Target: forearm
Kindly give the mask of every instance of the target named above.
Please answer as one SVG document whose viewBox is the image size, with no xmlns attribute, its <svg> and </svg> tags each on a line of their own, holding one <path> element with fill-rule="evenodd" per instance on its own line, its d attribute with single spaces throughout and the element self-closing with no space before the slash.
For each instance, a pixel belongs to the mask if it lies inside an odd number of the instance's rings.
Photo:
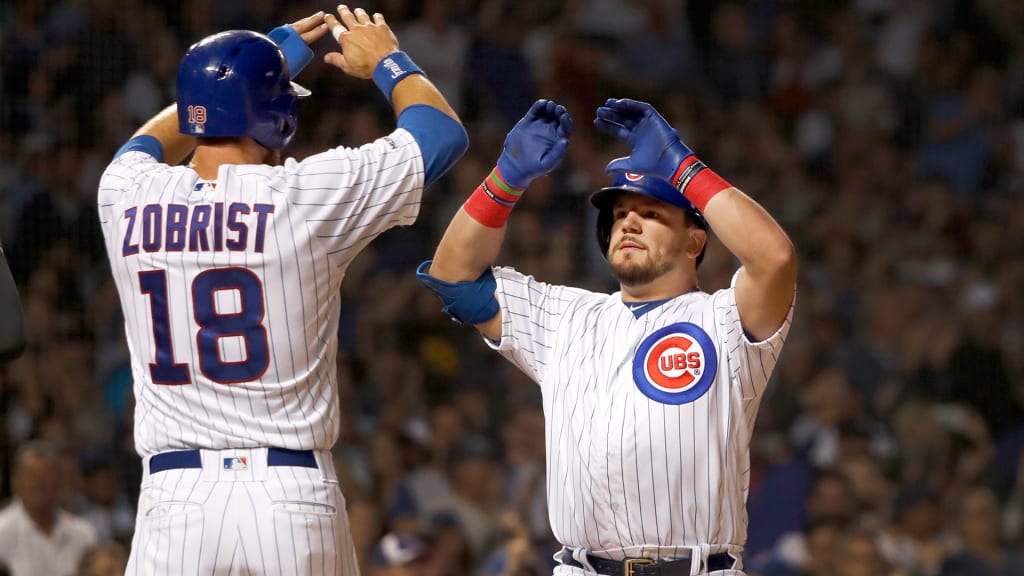
<svg viewBox="0 0 1024 576">
<path fill-rule="evenodd" d="M 11 360 L 19 356 L 26 346 L 23 315 L 18 292 L 1 247 L 0 249 L 0 363 Z"/>
<path fill-rule="evenodd" d="M 761 206 L 739 190 L 731 186 L 712 196 L 705 206 L 704 214 L 711 228 L 721 241 L 740 261 L 742 265 L 735 282 L 735 298 L 743 329 L 755 341 L 767 340 L 782 327 L 793 303 L 797 274 L 797 258 L 792 244 L 787 235 Z"/>
<path fill-rule="evenodd" d="M 447 282 L 473 281 L 487 268 L 492 266 L 500 251 L 504 238 L 506 227 L 494 228 L 484 226 L 469 215 L 464 207 L 460 207 L 447 229 L 434 255 L 429 274 L 440 280 Z"/>
<path fill-rule="evenodd" d="M 163 151 L 163 162 L 170 165 L 176 165 L 183 161 L 194 149 L 196 145 L 196 137 L 181 134 L 179 130 L 176 104 L 172 104 L 161 111 L 143 125 L 132 137 L 147 135 L 153 137 L 160 143 Z"/>
<path fill-rule="evenodd" d="M 410 74 L 396 84 L 391 94 L 393 108 L 396 119 L 407 107 L 418 104 L 423 104 L 436 108 L 457 121 L 461 122 L 458 116 L 441 93 L 426 76 L 419 74 Z"/>
<path fill-rule="evenodd" d="M 769 278 L 782 275 L 795 283 L 796 273 L 796 256 L 792 242 L 775 220 L 756 202 L 737 188 L 730 187 L 714 195 L 708 202 L 703 213 L 715 235 L 738 259 L 751 278 Z"/>
</svg>

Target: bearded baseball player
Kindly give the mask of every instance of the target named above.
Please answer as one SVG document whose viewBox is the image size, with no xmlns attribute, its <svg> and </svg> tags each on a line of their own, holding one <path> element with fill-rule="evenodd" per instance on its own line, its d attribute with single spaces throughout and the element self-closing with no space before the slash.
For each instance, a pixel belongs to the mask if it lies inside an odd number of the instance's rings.
<svg viewBox="0 0 1024 576">
<path fill-rule="evenodd" d="M 181 59 L 176 82 L 177 102 L 147 123 L 121 148 L 102 176 L 97 199 L 109 258 L 124 314 L 134 379 L 136 448 L 143 459 L 144 474 L 128 574 L 356 575 L 358 571 L 345 506 L 329 452 L 340 431 L 336 368 L 339 289 L 348 264 L 373 238 L 391 227 L 411 224 L 417 216 L 423 188 L 438 179 L 464 153 L 469 140 L 449 104 L 399 46 L 383 16 L 340 5 L 337 17 L 320 13 L 265 34 L 234 30 L 209 36 L 192 46 Z M 314 56 L 308 46 L 331 30 L 341 50 L 325 56 L 325 61 L 355 78 L 373 79 L 393 105 L 398 127 L 390 134 L 358 148 L 333 148 L 301 160 L 278 160 L 297 129 L 297 99 L 309 93 L 291 81 Z M 195 148 L 190 165 L 178 165 Z"/>
<path fill-rule="evenodd" d="M 506 219 L 529 182 L 558 166 L 566 151 L 573 124 L 564 108 L 549 101 L 538 101 L 508 135 L 496 168 L 455 215 L 432 260 L 421 264 L 417 275 L 445 302 L 444 310 L 458 321 L 475 325 L 487 343 L 541 385 L 546 422 L 548 515 L 555 535 L 563 545 L 554 574 L 615 576 L 741 574 L 747 523 L 745 508 L 749 479 L 749 443 L 760 399 L 788 332 L 795 296 L 797 260 L 789 237 L 757 203 L 704 166 L 652 106 L 639 101 L 610 99 L 597 110 L 596 127 L 630 144 L 632 154 L 607 165 L 615 181 L 589 198 L 598 212 L 597 239 L 621 288 L 611 295 L 547 284 L 512 269 L 491 267 L 503 240 Z M 697 272 L 711 228 L 742 264 L 728 288 L 709 294 L 698 289 Z"/>
</svg>

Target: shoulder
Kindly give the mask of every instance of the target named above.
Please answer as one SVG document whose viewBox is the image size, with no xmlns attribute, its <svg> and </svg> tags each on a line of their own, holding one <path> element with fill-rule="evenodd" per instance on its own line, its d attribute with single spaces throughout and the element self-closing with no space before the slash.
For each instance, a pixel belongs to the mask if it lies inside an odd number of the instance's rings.
<svg viewBox="0 0 1024 576">
<path fill-rule="evenodd" d="M 18 519 L 22 514 L 20 505 L 16 502 L 12 502 L 0 510 L 0 532 L 7 532 L 12 529 L 17 522 Z"/>
<path fill-rule="evenodd" d="M 114 158 L 104 171 L 100 179 L 100 190 L 122 191 L 128 189 L 147 178 L 159 173 L 176 170 L 186 170 L 186 167 L 173 167 L 163 163 L 147 153 L 140 151 L 129 151 Z"/>
<path fill-rule="evenodd" d="M 83 518 L 66 511 L 60 511 L 60 521 L 62 529 L 73 535 L 77 541 L 89 543 L 98 540 L 98 535 L 96 530 L 93 525 Z"/>
<path fill-rule="evenodd" d="M 536 298 L 545 298 L 554 299 L 565 303 L 572 302 L 578 305 L 584 305 L 597 306 L 605 304 L 611 297 L 607 294 L 599 293 L 576 287 L 548 283 L 538 280 L 533 276 L 522 273 L 514 268 L 497 266 L 492 268 L 498 286 L 498 290 L 505 293 L 522 294 L 529 292 Z"/>
</svg>

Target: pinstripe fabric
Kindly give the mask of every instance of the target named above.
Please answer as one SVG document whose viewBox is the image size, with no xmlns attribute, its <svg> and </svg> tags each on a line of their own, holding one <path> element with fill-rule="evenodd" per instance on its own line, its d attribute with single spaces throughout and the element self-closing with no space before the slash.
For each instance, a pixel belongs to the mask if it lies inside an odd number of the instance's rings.
<svg viewBox="0 0 1024 576">
<path fill-rule="evenodd" d="M 212 469 L 177 469 L 144 476 L 136 533 L 126 574 L 130 576 L 159 575 L 196 575 L 200 574 L 310 576 L 358 575 L 354 547 L 345 509 L 345 501 L 333 476 L 312 468 L 267 467 L 257 454 L 248 459 L 254 474 L 231 477 L 234 472 Z M 216 466 L 216 457 L 207 459 L 207 463 Z"/>
<path fill-rule="evenodd" d="M 328 450 L 335 444 L 340 428 L 335 364 L 340 307 L 340 286 L 349 262 L 378 235 L 392 227 L 411 224 L 418 214 L 424 180 L 422 155 L 412 135 L 401 129 L 357 149 L 337 148 L 280 166 L 223 165 L 215 182 L 201 181 L 192 169 L 164 165 L 143 152 L 127 152 L 110 163 L 99 182 L 98 209 L 112 271 L 122 306 L 134 380 L 136 451 L 144 457 L 172 450 L 277 447 L 299 450 Z M 312 488 L 306 470 L 281 468 L 295 477 L 270 476 L 263 484 L 199 483 L 196 471 L 168 470 L 142 494 L 130 574 L 357 574 L 344 507 L 325 515 L 313 510 L 292 511 L 277 504 L 291 499 L 309 501 L 303 491 Z M 294 492 L 274 497 L 276 488 Z"/>
<path fill-rule="evenodd" d="M 339 289 L 348 263 L 375 237 L 391 227 L 412 224 L 418 212 L 423 182 L 422 159 L 416 142 L 402 129 L 359 149 L 336 148 L 298 162 L 290 158 L 283 166 L 222 166 L 216 185 L 196 190 L 197 174 L 188 168 L 167 166 L 140 152 L 125 153 L 110 165 L 101 179 L 98 206 L 113 274 L 119 290 L 131 355 L 136 399 L 135 428 L 137 451 L 144 456 L 170 450 L 251 446 L 275 446 L 294 449 L 328 449 L 335 443 L 340 426 L 334 366 L 340 305 Z M 255 274 L 261 284 L 270 362 L 260 379 L 224 385 L 210 380 L 200 368 L 193 284 L 197 275 L 205 270 L 238 266 Z M 130 222 L 124 213 L 132 207 L 180 205 L 189 208 L 217 203 L 274 206 L 267 223 L 262 253 L 254 250 L 255 215 L 248 215 L 248 247 L 244 250 L 166 250 L 123 256 L 123 246 Z M 192 385 L 162 386 L 151 383 L 149 366 L 156 358 L 149 298 L 140 291 L 138 271 L 166 270 L 172 347 L 175 362 L 188 364 Z M 243 362 L 247 356 L 242 337 L 221 338 L 220 355 L 225 362 Z M 217 291 L 217 307 L 223 314 L 239 310 L 238 290 Z M 137 218 L 130 240 L 138 241 L 143 231 Z M 226 229 L 224 242 L 238 234 Z"/>
<path fill-rule="evenodd" d="M 789 329 L 793 308 L 779 331 L 764 342 L 752 343 L 744 336 L 736 308 L 734 286 L 711 294 L 693 292 L 678 296 L 636 317 L 623 303 L 618 293 L 609 295 L 542 283 L 508 268 L 495 268 L 498 298 L 503 316 L 502 339 L 491 345 L 541 386 L 546 417 L 547 485 L 550 521 L 556 538 L 566 547 L 587 549 L 609 558 L 700 555 L 719 552 L 742 553 L 748 523 L 745 506 L 749 483 L 749 442 L 759 403 Z M 717 370 L 707 392 L 692 401 L 676 405 L 656 401 L 641 392 L 633 377 L 634 358 L 643 340 L 658 329 L 682 322 L 690 322 L 704 329 L 717 353 Z"/>
</svg>

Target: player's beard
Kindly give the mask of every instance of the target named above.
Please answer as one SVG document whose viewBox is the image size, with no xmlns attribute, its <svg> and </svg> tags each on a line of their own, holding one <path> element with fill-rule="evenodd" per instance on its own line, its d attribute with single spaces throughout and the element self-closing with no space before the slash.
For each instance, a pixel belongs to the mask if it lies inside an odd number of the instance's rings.
<svg viewBox="0 0 1024 576">
<path fill-rule="evenodd" d="M 618 247 L 613 251 L 609 260 L 611 272 L 621 285 L 631 287 L 644 285 L 652 282 L 673 269 L 677 264 L 678 257 L 685 247 L 678 237 L 665 251 L 652 251 L 648 245 L 644 244 L 646 249 L 641 253 L 635 252 L 631 253 L 627 256 L 616 254 Z"/>
</svg>

